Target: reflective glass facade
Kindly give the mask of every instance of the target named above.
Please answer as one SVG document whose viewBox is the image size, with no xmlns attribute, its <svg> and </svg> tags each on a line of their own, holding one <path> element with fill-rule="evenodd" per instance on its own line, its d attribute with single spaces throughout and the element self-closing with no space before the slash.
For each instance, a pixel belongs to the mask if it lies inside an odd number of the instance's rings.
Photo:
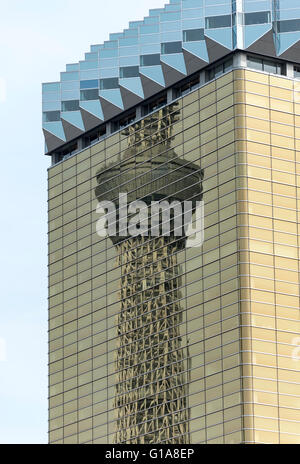
<svg viewBox="0 0 300 464">
<path fill-rule="evenodd" d="M 299 223 L 300 83 L 295 80 L 254 70 L 241 69 L 230 71 L 66 160 L 49 169 L 49 368 L 50 443 L 300 443 L 299 266 Z M 143 237 L 114 243 L 110 238 L 101 238 L 96 234 L 98 191 L 112 192 L 115 185 L 139 199 L 160 193 L 173 198 L 202 198 L 205 205 L 205 241 L 201 248 L 188 248 L 182 239 Z M 232 4 L 205 1 L 205 6 L 215 16 L 226 13 Z M 177 2 L 171 2 L 165 16 L 177 14 Z M 188 0 L 181 2 L 193 9 L 203 2 Z M 266 11 L 268 2 L 249 2 L 245 4 L 261 4 L 261 10 Z M 108 180 L 111 191 L 103 187 Z"/>
<path fill-rule="evenodd" d="M 61 73 L 60 82 L 43 84 L 43 126 L 46 142 L 46 152 L 50 152 L 88 130 L 111 118 L 179 80 L 199 70 L 225 56 L 232 50 L 255 50 L 268 56 L 286 59 L 299 63 L 300 17 L 300 9 L 298 0 L 171 0 L 164 8 L 150 10 L 149 15 L 141 21 L 131 22 L 124 32 L 111 34 L 109 40 L 100 45 L 93 45 L 83 60 L 75 64 L 68 64 L 65 71 Z"/>
<path fill-rule="evenodd" d="M 288 79 L 250 71 L 241 71 L 236 86 L 239 92 L 237 111 L 238 138 L 244 140 L 242 157 L 245 184 L 240 194 L 244 196 L 239 206 L 241 211 L 240 248 L 240 268 L 242 328 L 243 388 L 245 441 L 260 443 L 300 443 L 299 402 L 300 361 L 298 344 L 299 324 L 299 179 L 299 83 Z"/>
</svg>

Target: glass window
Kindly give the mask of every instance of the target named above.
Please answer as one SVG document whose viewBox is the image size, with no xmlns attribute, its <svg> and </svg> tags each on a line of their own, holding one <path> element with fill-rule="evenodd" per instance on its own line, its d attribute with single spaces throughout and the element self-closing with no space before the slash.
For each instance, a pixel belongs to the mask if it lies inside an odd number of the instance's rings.
<svg viewBox="0 0 300 464">
<path fill-rule="evenodd" d="M 231 27 L 231 15 L 225 15 L 223 16 L 216 16 L 206 17 L 205 20 L 206 28 L 209 29 L 227 27 Z"/>
<path fill-rule="evenodd" d="M 141 66 L 147 66 L 160 65 L 160 54 L 151 54 L 147 55 L 144 55 L 140 56 L 140 62 Z"/>
<path fill-rule="evenodd" d="M 72 145 L 67 147 L 65 150 L 61 151 L 58 155 L 58 161 L 60 161 L 68 158 L 72 156 L 78 150 L 78 146 L 77 141 L 76 143 Z"/>
<path fill-rule="evenodd" d="M 286 66 L 285 64 L 277 63 L 276 64 L 276 74 L 285 75 L 286 75 Z"/>
<path fill-rule="evenodd" d="M 186 42 L 195 41 L 199 41 L 204 40 L 204 29 L 192 29 L 190 30 L 184 30 L 183 33 L 183 41 Z"/>
<path fill-rule="evenodd" d="M 139 77 L 139 67 L 137 66 L 132 66 L 128 67 L 121 67 L 120 70 L 120 78 L 124 78 Z"/>
<path fill-rule="evenodd" d="M 199 87 L 200 81 L 200 76 L 198 75 L 190 81 L 177 88 L 174 88 L 173 91 L 174 98 L 178 98 L 181 96 L 183 96 L 189 93 L 198 87 Z"/>
<path fill-rule="evenodd" d="M 216 66 L 214 70 L 215 76 L 216 78 L 222 75 L 223 73 L 223 65 L 220 65 Z"/>
<path fill-rule="evenodd" d="M 136 113 L 134 110 L 134 112 L 128 115 L 123 118 L 116 121 L 113 121 L 113 130 L 114 132 L 123 128 L 131 124 L 135 121 L 136 117 Z"/>
<path fill-rule="evenodd" d="M 300 79 L 300 67 L 294 67 L 294 77 L 298 79 Z"/>
<path fill-rule="evenodd" d="M 233 66 L 233 60 L 232 58 L 230 59 L 226 61 L 225 60 L 224 67 L 224 73 L 225 73 L 231 70 Z"/>
<path fill-rule="evenodd" d="M 100 129 L 94 132 L 90 135 L 86 137 L 84 143 L 85 141 L 84 146 L 87 147 L 97 142 L 106 135 L 106 126 L 102 126 L 104 127 L 100 127 Z"/>
<path fill-rule="evenodd" d="M 263 68 L 263 60 L 261 59 L 250 57 L 248 57 L 247 62 L 247 66 L 253 69 L 261 70 L 262 72 Z"/>
<path fill-rule="evenodd" d="M 87 90 L 81 90 L 80 95 L 80 100 L 97 100 L 99 97 L 99 93 L 98 89 L 91 89 Z"/>
<path fill-rule="evenodd" d="M 60 119 L 60 111 L 50 111 L 48 112 L 44 112 L 43 115 L 43 121 L 46 122 L 50 122 L 59 121 Z"/>
<path fill-rule="evenodd" d="M 259 24 L 263 24 L 271 22 L 271 16 L 270 11 L 262 11 L 260 12 L 246 13 L 245 16 L 244 21 L 245 25 L 252 25 Z"/>
<path fill-rule="evenodd" d="M 290 20 L 278 21 L 277 26 L 278 24 L 278 32 L 281 33 L 297 31 L 300 31 L 300 19 L 294 19 Z"/>
<path fill-rule="evenodd" d="M 161 96 L 154 100 L 149 103 L 142 106 L 142 114 L 143 116 L 148 114 L 163 106 L 167 104 L 167 95 L 165 94 L 161 95 Z"/>
<path fill-rule="evenodd" d="M 250 68 L 259 70 L 274 74 L 286 75 L 286 69 L 285 65 L 282 64 L 275 61 L 270 60 L 266 60 L 248 56 L 247 61 L 247 66 Z"/>
<path fill-rule="evenodd" d="M 101 90 L 105 90 L 119 88 L 119 82 L 118 78 L 107 78 L 103 79 L 100 79 L 100 88 Z"/>
<path fill-rule="evenodd" d="M 275 74 L 277 74 L 277 64 L 274 62 L 266 60 L 266 61 L 263 62 L 263 65 L 264 71 Z"/>
<path fill-rule="evenodd" d="M 181 53 L 182 51 L 182 42 L 178 42 L 180 41 L 176 42 L 166 42 L 161 44 L 161 53 L 164 54 Z"/>
<path fill-rule="evenodd" d="M 233 60 L 231 57 L 230 59 L 210 69 L 206 72 L 206 82 L 207 82 L 214 79 L 231 70 L 233 66 Z"/>
<path fill-rule="evenodd" d="M 62 111 L 75 111 L 79 110 L 79 100 L 72 100 L 68 101 L 62 101 Z"/>
<path fill-rule="evenodd" d="M 80 82 L 80 89 L 98 88 L 99 86 L 99 80 L 97 79 L 93 80 L 85 80 Z"/>
</svg>

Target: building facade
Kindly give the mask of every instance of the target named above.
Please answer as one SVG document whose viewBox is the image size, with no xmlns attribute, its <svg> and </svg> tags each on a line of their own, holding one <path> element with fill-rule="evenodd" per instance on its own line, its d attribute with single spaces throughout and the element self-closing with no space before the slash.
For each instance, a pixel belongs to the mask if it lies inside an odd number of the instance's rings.
<svg viewBox="0 0 300 464">
<path fill-rule="evenodd" d="M 115 34 L 108 45 L 92 49 L 98 54 L 96 99 L 84 100 L 89 94 L 79 93 L 76 100 L 64 100 L 73 87 L 84 93 L 93 74 L 80 74 L 82 64 L 67 70 L 73 78 L 44 86 L 44 114 L 44 119 L 58 118 L 45 122 L 46 150 L 52 157 L 49 179 L 49 439 L 52 443 L 164 443 L 168 444 L 205 443 L 300 443 L 299 191 L 300 185 L 300 86 L 297 56 L 300 37 L 300 13 L 292 0 L 251 2 L 183 0 L 173 1 L 163 10 L 155 10 L 142 22 L 132 24 L 122 37 Z M 200 246 L 189 246 L 185 236 L 155 236 L 151 234 L 134 237 L 100 237 L 97 231 L 99 200 L 118 200 L 119 193 L 126 193 L 131 201 L 175 200 L 181 203 L 187 200 L 204 202 L 204 243 Z M 139 76 L 127 76 L 124 63 L 132 63 L 139 43 Z M 147 27 L 158 43 L 146 52 L 141 44 Z M 119 60 L 106 63 L 117 67 L 117 78 L 100 60 L 114 60 L 115 49 Z M 104 79 L 114 79 L 117 88 L 100 90 Z M 65 101 L 77 101 L 72 111 L 66 111 Z M 137 88 L 143 89 L 138 101 L 132 98 Z M 112 98 L 122 98 L 118 106 L 112 104 Z M 96 121 L 95 107 L 103 111 Z M 165 80 L 158 86 L 158 74 Z"/>
</svg>

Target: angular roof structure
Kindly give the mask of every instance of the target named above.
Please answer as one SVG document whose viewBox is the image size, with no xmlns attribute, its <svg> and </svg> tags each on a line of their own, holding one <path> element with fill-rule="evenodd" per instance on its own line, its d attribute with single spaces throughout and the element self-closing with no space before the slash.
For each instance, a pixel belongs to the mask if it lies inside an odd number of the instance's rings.
<svg viewBox="0 0 300 464">
<path fill-rule="evenodd" d="M 46 144 L 46 152 L 54 149 L 155 94 L 221 58 L 235 49 L 239 49 L 300 63 L 300 0 L 170 0 L 164 8 L 150 10 L 149 15 L 142 20 L 129 23 L 129 27 L 122 32 L 110 34 L 109 40 L 100 45 L 92 45 L 90 51 L 85 54 L 85 59 L 75 64 L 68 64 L 65 71 L 61 73 L 59 82 L 43 84 L 43 128 Z"/>
</svg>

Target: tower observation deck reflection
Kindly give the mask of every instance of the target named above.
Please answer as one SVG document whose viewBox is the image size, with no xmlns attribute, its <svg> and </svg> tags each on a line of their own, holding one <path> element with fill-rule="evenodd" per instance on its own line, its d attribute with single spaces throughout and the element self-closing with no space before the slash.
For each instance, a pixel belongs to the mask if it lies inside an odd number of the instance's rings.
<svg viewBox="0 0 300 464">
<path fill-rule="evenodd" d="M 186 236 L 176 237 L 172 228 L 170 236 L 152 236 L 150 231 L 148 235 L 110 237 L 117 250 L 117 264 L 121 270 L 120 289 L 120 311 L 117 317 L 117 345 L 115 353 L 115 402 L 116 418 L 115 443 L 159 443 L 180 444 L 189 443 L 189 408 L 187 402 L 189 383 L 188 366 L 189 362 L 188 347 L 183 345 L 180 330 L 183 314 L 181 302 L 181 273 L 177 255 L 186 247 Z M 163 200 L 183 202 L 187 200 L 199 201 L 202 197 L 202 172 L 199 166 L 178 157 L 172 145 L 172 131 L 180 113 L 176 102 L 124 130 L 122 134 L 128 136 L 128 146 L 122 160 L 98 171 L 95 194 L 99 201 L 108 200 L 118 203 L 119 193 L 127 193 L 129 202 L 141 200 L 150 206 L 151 202 Z"/>
</svg>

